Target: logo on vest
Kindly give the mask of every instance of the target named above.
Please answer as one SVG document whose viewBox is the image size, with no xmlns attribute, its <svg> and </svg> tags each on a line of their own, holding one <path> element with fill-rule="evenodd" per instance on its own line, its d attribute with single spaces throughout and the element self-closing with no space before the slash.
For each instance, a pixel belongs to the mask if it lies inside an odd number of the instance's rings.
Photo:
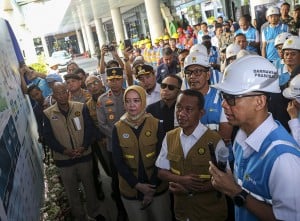
<svg viewBox="0 0 300 221">
<path fill-rule="evenodd" d="M 58 117 L 55 115 L 50 118 L 53 120 L 58 120 Z"/>
<path fill-rule="evenodd" d="M 151 135 L 151 130 L 150 132 L 149 130 L 145 132 L 145 136 L 148 137 L 152 136 Z"/>
<path fill-rule="evenodd" d="M 128 139 L 129 138 L 129 134 L 125 133 L 121 136 L 123 136 L 123 138 Z"/>
<path fill-rule="evenodd" d="M 75 114 L 76 117 L 79 117 L 81 115 L 80 111 L 76 111 Z"/>
<path fill-rule="evenodd" d="M 256 185 L 256 181 L 255 180 L 251 178 L 249 174 L 245 174 L 245 180 L 253 184 L 254 185 Z"/>
<path fill-rule="evenodd" d="M 109 120 L 114 120 L 115 118 L 114 114 L 111 114 L 108 116 Z"/>
<path fill-rule="evenodd" d="M 205 152 L 205 148 L 201 147 L 198 149 L 198 154 L 201 155 L 203 155 Z"/>
</svg>

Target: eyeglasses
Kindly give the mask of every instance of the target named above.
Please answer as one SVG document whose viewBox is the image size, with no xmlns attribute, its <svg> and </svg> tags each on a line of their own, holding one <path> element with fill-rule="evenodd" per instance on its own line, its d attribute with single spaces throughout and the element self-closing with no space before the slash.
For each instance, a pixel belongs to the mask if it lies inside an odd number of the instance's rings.
<svg viewBox="0 0 300 221">
<path fill-rule="evenodd" d="M 85 86 L 87 86 L 87 88 L 92 88 L 92 86 L 96 86 L 100 84 L 100 81 L 96 80 L 96 81 L 89 83 Z"/>
<path fill-rule="evenodd" d="M 250 97 L 264 95 L 266 94 L 260 93 L 256 94 L 252 94 L 238 95 L 234 95 L 228 94 L 221 92 L 221 95 L 222 99 L 226 101 L 229 106 L 235 106 L 236 104 L 236 100 L 237 98 Z"/>
<path fill-rule="evenodd" d="M 187 75 L 189 77 L 193 74 L 195 75 L 193 76 L 199 77 L 203 74 L 208 72 L 210 70 L 208 69 L 197 69 L 193 70 L 186 70 L 184 71 L 185 75 Z"/>
<path fill-rule="evenodd" d="M 171 91 L 176 90 L 174 89 L 178 89 L 180 88 L 174 85 L 163 83 L 161 83 L 160 87 L 161 85 L 161 89 L 166 89 L 167 88 Z"/>
</svg>

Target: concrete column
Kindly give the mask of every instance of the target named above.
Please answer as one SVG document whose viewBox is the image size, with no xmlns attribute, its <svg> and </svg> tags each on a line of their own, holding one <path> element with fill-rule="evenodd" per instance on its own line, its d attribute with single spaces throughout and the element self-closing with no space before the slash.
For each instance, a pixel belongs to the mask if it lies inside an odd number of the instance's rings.
<svg viewBox="0 0 300 221">
<path fill-rule="evenodd" d="M 123 25 L 124 35 L 124 39 L 128 39 L 128 35 L 126 25 L 124 21 Z"/>
<path fill-rule="evenodd" d="M 95 43 L 93 35 L 91 26 L 87 24 L 86 23 L 85 28 L 87 36 L 87 39 L 90 53 L 92 56 L 95 52 Z"/>
<path fill-rule="evenodd" d="M 96 30 L 98 41 L 98 43 L 100 47 L 104 44 L 106 43 L 106 37 L 103 26 L 102 18 L 97 17 L 97 11 L 94 0 L 90 0 L 90 3 L 92 7 L 92 9 L 94 20 Z"/>
<path fill-rule="evenodd" d="M 121 15 L 120 8 L 113 8 L 111 9 L 111 13 L 113 24 L 116 39 L 116 43 L 119 44 L 120 41 L 124 41 L 125 36 L 123 26 L 122 16 Z"/>
<path fill-rule="evenodd" d="M 49 52 L 46 40 L 45 36 L 42 36 L 41 39 L 43 47 L 44 52 L 44 56 L 46 57 L 50 57 L 51 56 Z"/>
<path fill-rule="evenodd" d="M 79 47 L 80 52 L 81 54 L 84 53 L 85 49 L 84 51 L 84 44 L 80 30 L 76 30 L 76 34 Z"/>
<path fill-rule="evenodd" d="M 163 26 L 163 22 L 160 9 L 160 0 L 145 0 L 145 6 L 147 14 L 148 21 L 149 25 L 150 33 L 152 41 L 156 38 L 163 35 L 164 31 Z"/>
<path fill-rule="evenodd" d="M 85 52 L 86 51 L 90 49 L 89 48 L 86 32 L 85 27 L 83 20 L 83 16 L 80 9 L 78 9 L 78 14 L 80 23 L 81 31 L 83 39 L 85 49 L 84 47 Z"/>
<path fill-rule="evenodd" d="M 100 47 L 104 44 L 106 43 L 106 37 L 103 26 L 102 20 L 100 17 L 99 19 L 95 19 L 95 26 L 97 34 L 98 40 Z"/>
<path fill-rule="evenodd" d="M 88 17 L 85 11 L 83 9 L 82 11 L 82 15 L 83 23 L 85 28 L 87 40 L 88 47 L 91 55 L 93 55 L 95 52 L 95 44 L 93 35 L 91 26 L 90 25 L 88 20 L 87 19 Z"/>
</svg>

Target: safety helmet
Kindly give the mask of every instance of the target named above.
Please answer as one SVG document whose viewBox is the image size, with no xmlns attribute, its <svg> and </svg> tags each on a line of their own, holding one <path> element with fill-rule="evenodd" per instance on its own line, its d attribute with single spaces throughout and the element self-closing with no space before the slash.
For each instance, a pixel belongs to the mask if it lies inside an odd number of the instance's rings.
<svg viewBox="0 0 300 221">
<path fill-rule="evenodd" d="M 291 36 L 292 36 L 292 34 L 287 32 L 282 32 L 284 33 L 281 33 L 278 35 L 277 36 L 275 39 L 275 47 L 277 47 L 279 45 L 284 44 L 285 41 Z"/>
<path fill-rule="evenodd" d="M 202 44 L 194 44 L 190 49 L 190 53 L 193 52 L 197 52 L 201 53 L 206 56 L 208 56 L 207 48 Z"/>
<path fill-rule="evenodd" d="M 274 65 L 265 58 L 261 56 L 257 55 L 248 55 L 235 60 L 234 62 L 227 66 L 224 72 L 223 78 L 221 82 L 217 84 L 211 85 L 213 87 L 228 94 L 237 95 L 243 94 L 256 91 L 275 93 L 280 93 L 279 80 L 277 70 Z"/>
<path fill-rule="evenodd" d="M 195 52 L 192 52 L 185 58 L 184 63 L 184 70 L 186 70 L 186 68 L 192 65 L 199 65 L 205 67 L 210 67 L 209 60 L 208 56 L 202 53 L 194 51 Z"/>
<path fill-rule="evenodd" d="M 180 38 L 179 37 L 178 33 L 174 33 L 172 36 L 172 38 L 176 39 Z"/>
<path fill-rule="evenodd" d="M 270 16 L 271 15 L 280 15 L 280 12 L 278 7 L 271 6 L 271 8 L 270 6 L 266 12 L 266 17 Z"/>
<path fill-rule="evenodd" d="M 163 40 L 169 40 L 170 36 L 169 38 L 169 35 L 164 35 L 163 38 Z"/>
<path fill-rule="evenodd" d="M 237 59 L 238 59 L 244 56 L 251 55 L 251 52 L 244 49 L 242 49 L 237 53 L 236 58 Z"/>
<path fill-rule="evenodd" d="M 157 44 L 159 43 L 160 39 L 159 38 L 155 38 L 154 43 Z"/>
<path fill-rule="evenodd" d="M 286 98 L 291 99 L 300 98 L 300 75 L 296 75 L 290 82 L 289 87 L 283 90 L 283 96 Z"/>
<path fill-rule="evenodd" d="M 151 40 L 147 38 L 145 39 L 144 40 L 144 44 L 152 43 L 151 42 Z"/>
<path fill-rule="evenodd" d="M 226 49 L 226 59 L 229 59 L 230 57 L 237 56 L 238 52 L 242 49 L 241 48 L 239 45 L 235 44 L 230 44 Z"/>
<path fill-rule="evenodd" d="M 290 36 L 284 43 L 282 48 L 283 50 L 285 49 L 289 49 L 300 50 L 300 37 L 298 36 Z"/>
</svg>

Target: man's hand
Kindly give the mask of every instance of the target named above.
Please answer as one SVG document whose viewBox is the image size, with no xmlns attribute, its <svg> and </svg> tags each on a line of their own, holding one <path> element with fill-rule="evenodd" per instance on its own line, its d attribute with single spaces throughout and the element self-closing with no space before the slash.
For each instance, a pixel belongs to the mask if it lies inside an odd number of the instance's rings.
<svg viewBox="0 0 300 221">
<path fill-rule="evenodd" d="M 291 101 L 288 104 L 287 111 L 291 119 L 293 119 L 298 118 L 298 114 L 299 110 L 297 106 L 297 101 L 295 100 Z"/>
<path fill-rule="evenodd" d="M 155 190 L 156 186 L 150 184 L 144 183 L 137 183 L 135 187 L 136 190 L 137 188 L 137 190 L 145 195 L 151 196 L 151 195 L 153 196 L 156 190 L 156 188 Z"/>
<path fill-rule="evenodd" d="M 132 48 L 128 47 L 126 48 L 125 49 L 123 53 L 124 57 L 124 59 L 129 59 L 131 57 L 133 50 Z"/>
<path fill-rule="evenodd" d="M 104 56 L 108 51 L 108 49 L 107 45 L 103 45 L 101 48 L 101 56 Z"/>
<path fill-rule="evenodd" d="M 174 193 L 175 194 L 181 194 L 188 193 L 188 190 L 184 188 L 181 184 L 173 182 L 169 182 L 169 187 L 170 191 Z"/>
<path fill-rule="evenodd" d="M 85 150 L 85 148 L 83 147 L 78 147 L 73 150 L 75 157 L 81 157 Z"/>
<path fill-rule="evenodd" d="M 179 182 L 183 187 L 189 191 L 201 192 L 203 189 L 203 180 L 200 179 L 198 175 L 194 174 L 189 174 L 191 175 L 180 176 Z"/>
<path fill-rule="evenodd" d="M 69 156 L 70 158 L 74 158 L 75 156 L 75 155 L 74 151 L 69 149 L 65 149 L 63 153 L 65 155 Z"/>
<path fill-rule="evenodd" d="M 235 181 L 232 173 L 230 169 L 227 169 L 226 173 L 225 173 L 221 171 L 210 161 L 209 164 L 210 164 L 209 171 L 211 174 L 212 175 L 211 182 L 214 188 L 227 195 L 231 197 L 235 196 L 237 194 L 242 191 L 242 189 Z"/>
</svg>

